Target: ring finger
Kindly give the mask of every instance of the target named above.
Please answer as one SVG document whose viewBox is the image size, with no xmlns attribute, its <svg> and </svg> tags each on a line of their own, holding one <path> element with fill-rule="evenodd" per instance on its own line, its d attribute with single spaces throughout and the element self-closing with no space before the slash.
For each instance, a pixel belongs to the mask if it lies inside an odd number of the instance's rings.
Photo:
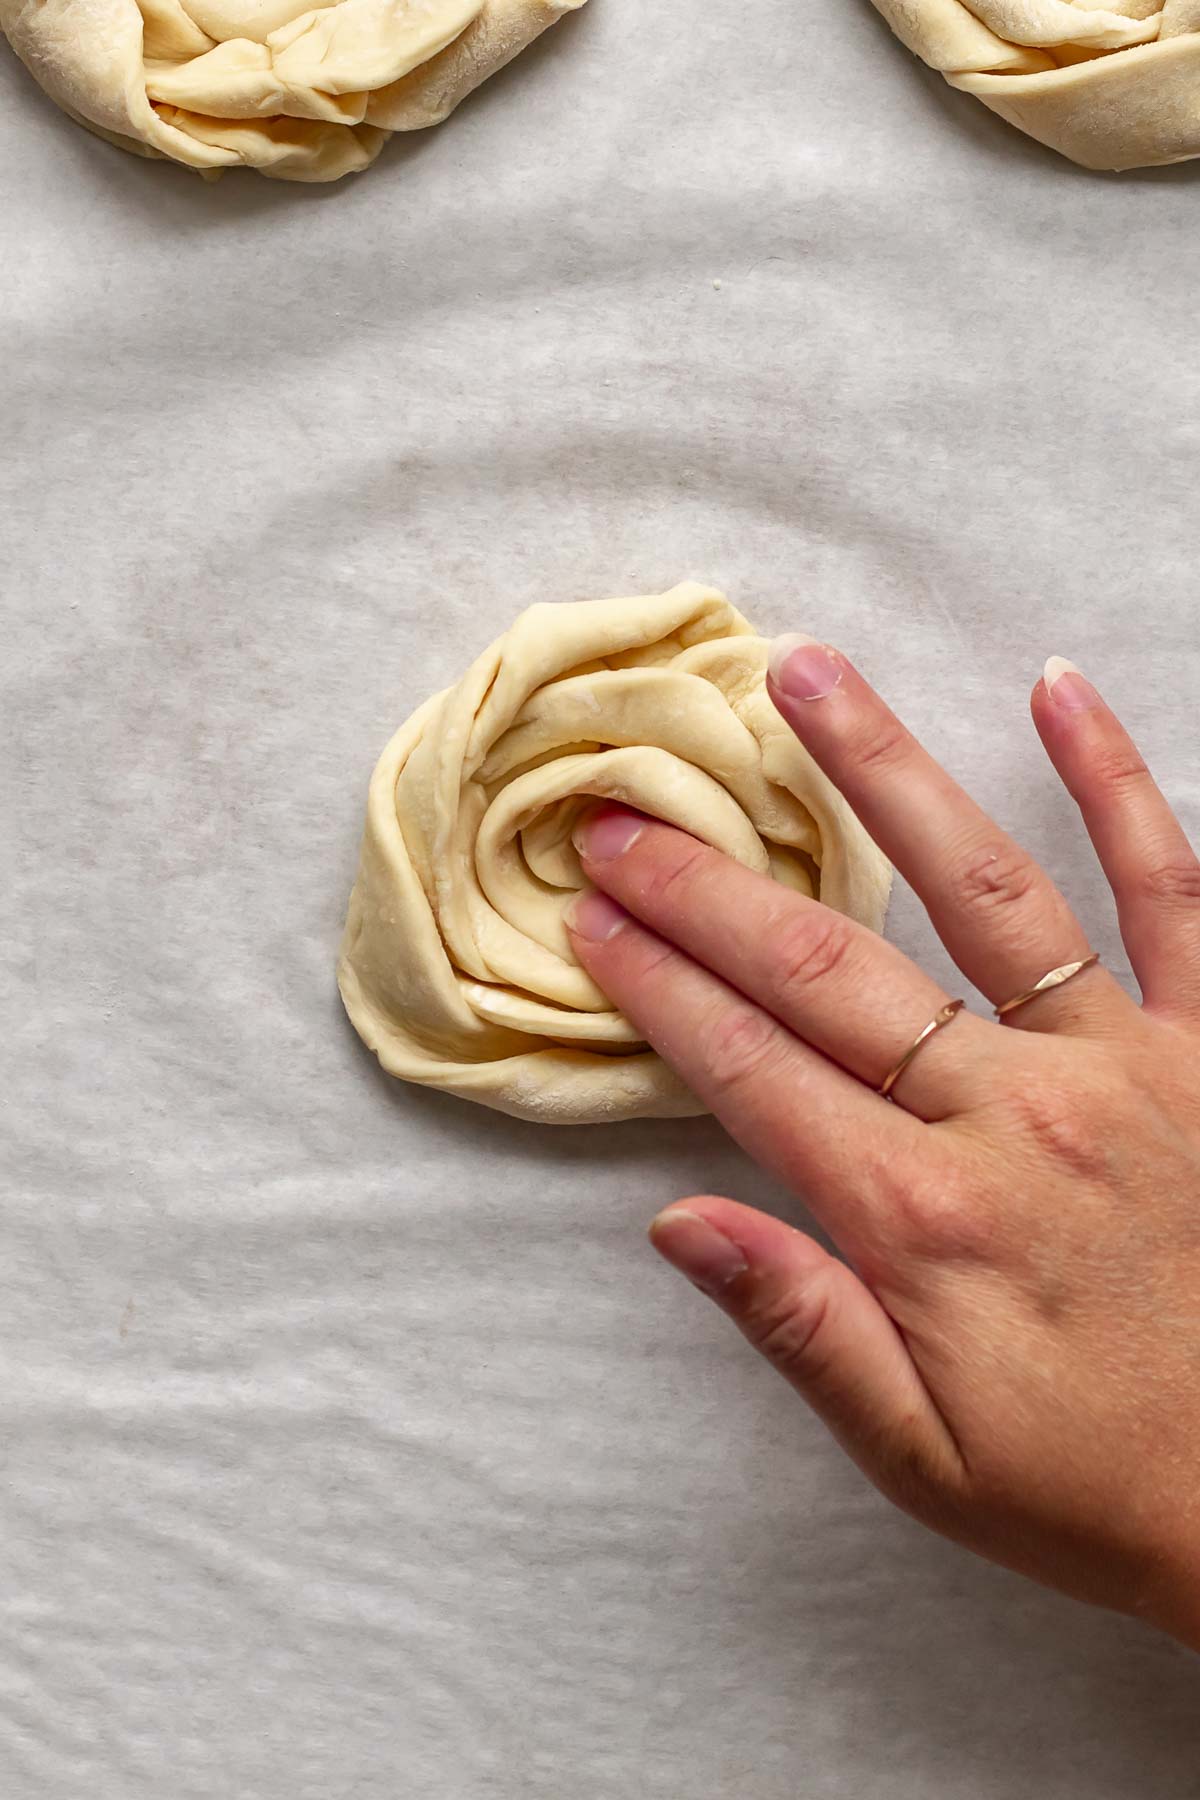
<svg viewBox="0 0 1200 1800">
<path fill-rule="evenodd" d="M 1088 956 L 1089 947 L 1084 930 L 1051 880 L 970 798 L 928 754 L 840 653 L 804 637 L 779 638 L 772 649 L 770 691 L 781 713 L 924 903 L 935 929 L 960 969 L 996 1006 L 1029 989 L 1050 970 Z M 1064 987 L 1039 996 L 1012 1013 L 1008 1022 L 1037 1030 L 1101 1030 L 1131 1004 L 1111 976 L 1095 965 Z"/>
</svg>

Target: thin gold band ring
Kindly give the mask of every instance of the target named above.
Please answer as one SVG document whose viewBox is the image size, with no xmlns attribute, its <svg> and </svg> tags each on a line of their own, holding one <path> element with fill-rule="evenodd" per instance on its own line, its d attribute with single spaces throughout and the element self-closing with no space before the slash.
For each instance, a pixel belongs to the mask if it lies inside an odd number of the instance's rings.
<svg viewBox="0 0 1200 1800">
<path fill-rule="evenodd" d="M 1099 961 L 1099 953 L 1092 953 L 1084 958 L 1060 966 L 1051 970 L 1032 986 L 994 1008 L 995 1017 L 1000 1018 L 1039 995 L 1062 985 Z"/>
<path fill-rule="evenodd" d="M 964 1007 L 965 1002 L 961 997 L 949 1002 L 925 1025 L 892 1068 L 877 1091 L 885 1099 L 890 1100 L 892 1092 L 897 1082 L 926 1042 L 951 1022 Z"/>
</svg>

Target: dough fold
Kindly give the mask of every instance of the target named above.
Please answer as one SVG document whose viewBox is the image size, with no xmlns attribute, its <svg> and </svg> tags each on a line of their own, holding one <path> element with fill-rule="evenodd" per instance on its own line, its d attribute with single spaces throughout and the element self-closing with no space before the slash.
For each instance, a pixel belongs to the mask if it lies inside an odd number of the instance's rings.
<svg viewBox="0 0 1200 1800">
<path fill-rule="evenodd" d="M 1117 170 L 1179 162 L 1200 156 L 1200 0 L 971 0 L 874 0 L 874 4 L 905 44 L 953 85 L 973 94 L 1016 127 L 1088 169 Z"/>
<path fill-rule="evenodd" d="M 109 141 L 143 155 L 172 159 L 212 176 L 229 167 L 248 166 L 268 176 L 314 182 L 334 180 L 373 162 L 390 133 L 438 124 L 464 97 L 582 0 L 338 0 L 313 8 L 301 0 L 0 0 L 0 28 L 43 88 L 69 115 Z"/>
<path fill-rule="evenodd" d="M 890 887 L 890 867 L 843 800 L 780 719 L 765 690 L 767 645 L 719 592 L 687 582 L 662 595 L 532 607 L 452 687 L 423 705 L 389 742 L 372 776 L 359 871 L 349 908 L 338 973 L 341 994 L 354 1027 L 388 1072 L 541 1123 L 573 1123 L 698 1114 L 704 1109 L 591 981 L 573 956 L 564 920 L 566 906 L 585 882 L 570 836 L 578 814 L 596 798 L 617 799 L 680 826 L 748 866 L 880 930 Z"/>
</svg>

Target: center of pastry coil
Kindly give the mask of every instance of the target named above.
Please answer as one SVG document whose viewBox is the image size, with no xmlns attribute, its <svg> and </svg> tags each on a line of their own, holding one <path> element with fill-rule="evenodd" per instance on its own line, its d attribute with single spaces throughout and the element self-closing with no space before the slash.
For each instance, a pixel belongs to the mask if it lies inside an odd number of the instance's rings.
<svg viewBox="0 0 1200 1800">
<path fill-rule="evenodd" d="M 534 695 L 464 789 L 462 827 L 473 840 L 477 893 L 460 922 L 443 917 L 447 944 L 463 973 L 478 977 L 463 992 L 470 1006 L 493 1023 L 563 1038 L 624 1047 L 642 1041 L 573 958 L 565 921 L 568 904 L 586 884 L 571 834 L 579 817 L 599 800 L 617 801 L 677 826 L 744 864 L 808 895 L 819 892 L 817 827 L 793 797 L 772 789 L 761 773 L 757 743 L 721 695 L 703 676 L 676 669 L 602 669 L 563 679 Z M 547 1003 L 534 1016 L 530 1000 Z M 600 720 L 605 734 L 587 735 Z"/>
</svg>

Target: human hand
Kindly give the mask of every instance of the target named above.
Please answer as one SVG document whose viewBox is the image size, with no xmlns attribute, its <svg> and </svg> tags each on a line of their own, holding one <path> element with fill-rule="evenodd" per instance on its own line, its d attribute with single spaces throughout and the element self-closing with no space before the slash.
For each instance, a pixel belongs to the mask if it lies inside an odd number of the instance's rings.
<svg viewBox="0 0 1200 1800">
<path fill-rule="evenodd" d="M 876 1090 L 948 995 L 899 951 L 839 914 L 746 870 L 678 830 L 614 806 L 583 820 L 576 841 L 592 884 L 573 909 L 573 946 L 596 981 L 752 1155 L 801 1191 L 846 1261 L 779 1221 L 727 1199 L 705 1196 L 670 1206 L 650 1226 L 655 1247 L 716 1301 L 814 1408 L 879 1489 L 919 1519 L 983 1555 L 1079 1597 L 1145 1617 L 1200 1649 L 1200 863 L 1119 722 L 1084 677 L 1054 658 L 1033 693 L 1033 718 L 1051 760 L 1078 805 L 1116 899 L 1122 935 L 1144 996 L 1140 1008 L 1098 964 L 992 1022 L 963 1011 L 921 1045 L 886 1102 Z M 1047 971 L 1088 956 L 1087 935 L 1049 879 L 933 762 L 840 653 L 795 637 L 775 645 L 771 693 L 781 713 L 918 894 L 956 965 L 996 1006 L 1025 991 Z"/>
</svg>

